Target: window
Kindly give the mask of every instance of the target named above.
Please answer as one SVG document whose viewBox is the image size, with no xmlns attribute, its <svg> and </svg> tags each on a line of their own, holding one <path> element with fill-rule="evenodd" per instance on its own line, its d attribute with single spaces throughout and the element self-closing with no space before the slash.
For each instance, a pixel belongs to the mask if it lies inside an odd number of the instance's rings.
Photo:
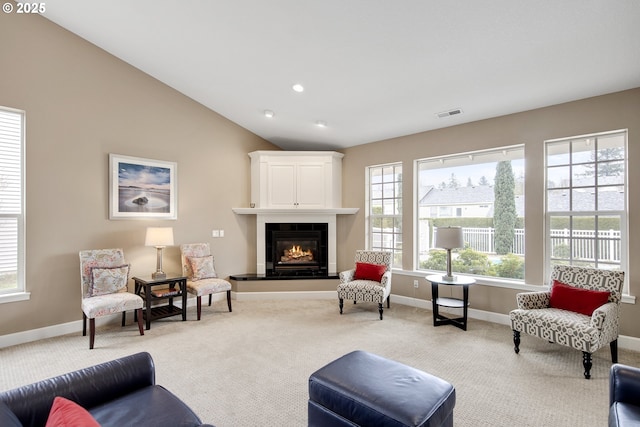
<svg viewBox="0 0 640 427">
<path fill-rule="evenodd" d="M 548 268 L 556 264 L 565 264 L 615 270 L 625 269 L 627 257 L 627 173 L 626 160 L 627 130 L 545 141 L 546 155 L 546 256 Z"/>
<path fill-rule="evenodd" d="M 24 291 L 24 268 L 23 253 L 24 237 L 23 168 L 24 134 L 24 112 L 0 107 L 0 295 Z"/>
<path fill-rule="evenodd" d="M 446 251 L 434 246 L 437 227 L 458 226 L 463 227 L 464 247 L 452 252 L 452 271 L 465 274 L 499 277 L 512 280 L 524 280 L 525 253 L 524 240 L 524 146 L 518 145 L 416 161 L 417 217 L 417 241 L 416 262 L 418 270 L 446 271 Z"/>
<path fill-rule="evenodd" d="M 398 268 L 402 268 L 402 164 L 389 164 L 385 165 L 368 167 L 367 172 L 368 203 L 367 210 L 367 247 L 371 250 L 384 250 L 393 252 L 393 265 Z"/>
</svg>

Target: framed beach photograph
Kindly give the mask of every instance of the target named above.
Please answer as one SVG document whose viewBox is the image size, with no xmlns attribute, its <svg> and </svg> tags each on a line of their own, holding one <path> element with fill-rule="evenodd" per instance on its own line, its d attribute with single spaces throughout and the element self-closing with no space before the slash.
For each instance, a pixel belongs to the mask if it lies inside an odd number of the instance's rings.
<svg viewBox="0 0 640 427">
<path fill-rule="evenodd" d="M 177 219 L 177 163 L 118 155 L 109 153 L 109 196 L 110 202 L 109 219 L 160 219 L 173 220 Z"/>
</svg>

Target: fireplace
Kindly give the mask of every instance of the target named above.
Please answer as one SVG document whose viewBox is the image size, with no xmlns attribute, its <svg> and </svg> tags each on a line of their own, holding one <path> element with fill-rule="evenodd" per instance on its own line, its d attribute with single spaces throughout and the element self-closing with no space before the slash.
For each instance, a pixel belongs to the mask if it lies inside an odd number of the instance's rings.
<svg viewBox="0 0 640 427">
<path fill-rule="evenodd" d="M 265 223 L 265 276 L 278 277 L 321 276 L 328 276 L 328 223 Z"/>
</svg>

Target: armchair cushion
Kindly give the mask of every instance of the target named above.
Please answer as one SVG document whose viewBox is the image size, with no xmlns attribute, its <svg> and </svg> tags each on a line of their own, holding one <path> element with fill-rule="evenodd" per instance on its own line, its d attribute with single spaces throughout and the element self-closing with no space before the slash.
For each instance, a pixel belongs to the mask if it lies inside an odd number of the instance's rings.
<svg viewBox="0 0 640 427">
<path fill-rule="evenodd" d="M 354 279 L 357 280 L 370 280 L 380 282 L 382 277 L 386 270 L 386 266 L 385 265 L 366 263 L 356 262 L 355 276 Z"/>
<path fill-rule="evenodd" d="M 590 316 L 599 307 L 607 303 L 611 292 L 578 288 L 568 285 L 554 279 L 551 291 L 549 307 L 567 310 Z"/>
<path fill-rule="evenodd" d="M 107 294 L 111 294 L 121 292 L 126 292 L 129 270 L 129 265 L 125 264 L 117 267 L 91 267 L 91 282 L 89 288 L 89 296 L 93 297 Z"/>
<path fill-rule="evenodd" d="M 91 427 L 101 427 L 91 415 L 88 411 L 76 403 L 63 397 L 57 396 L 54 399 L 45 427 L 72 427 L 76 426 Z"/>
<path fill-rule="evenodd" d="M 196 257 L 188 257 L 188 261 L 190 265 L 192 273 L 192 277 L 190 279 L 195 281 L 200 280 L 212 278 L 218 278 L 214 266 L 213 255 L 208 256 Z"/>
</svg>

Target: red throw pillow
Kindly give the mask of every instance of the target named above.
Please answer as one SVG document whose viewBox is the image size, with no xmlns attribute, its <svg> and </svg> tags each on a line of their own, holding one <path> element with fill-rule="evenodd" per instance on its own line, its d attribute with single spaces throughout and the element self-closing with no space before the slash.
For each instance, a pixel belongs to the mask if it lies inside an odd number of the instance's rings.
<svg viewBox="0 0 640 427">
<path fill-rule="evenodd" d="M 577 288 L 555 280 L 551 289 L 550 304 L 551 307 L 567 310 L 591 316 L 594 310 L 606 303 L 610 295 L 609 291 L 599 291 Z"/>
<path fill-rule="evenodd" d="M 80 426 L 87 427 L 100 427 L 99 423 L 94 419 L 88 411 L 73 401 L 60 397 L 55 397 L 47 422 L 45 427 L 76 427 Z"/>
<path fill-rule="evenodd" d="M 356 262 L 356 266 L 354 280 L 371 280 L 380 282 L 382 277 L 386 270 L 386 266 L 384 265 L 365 263 Z"/>
</svg>

